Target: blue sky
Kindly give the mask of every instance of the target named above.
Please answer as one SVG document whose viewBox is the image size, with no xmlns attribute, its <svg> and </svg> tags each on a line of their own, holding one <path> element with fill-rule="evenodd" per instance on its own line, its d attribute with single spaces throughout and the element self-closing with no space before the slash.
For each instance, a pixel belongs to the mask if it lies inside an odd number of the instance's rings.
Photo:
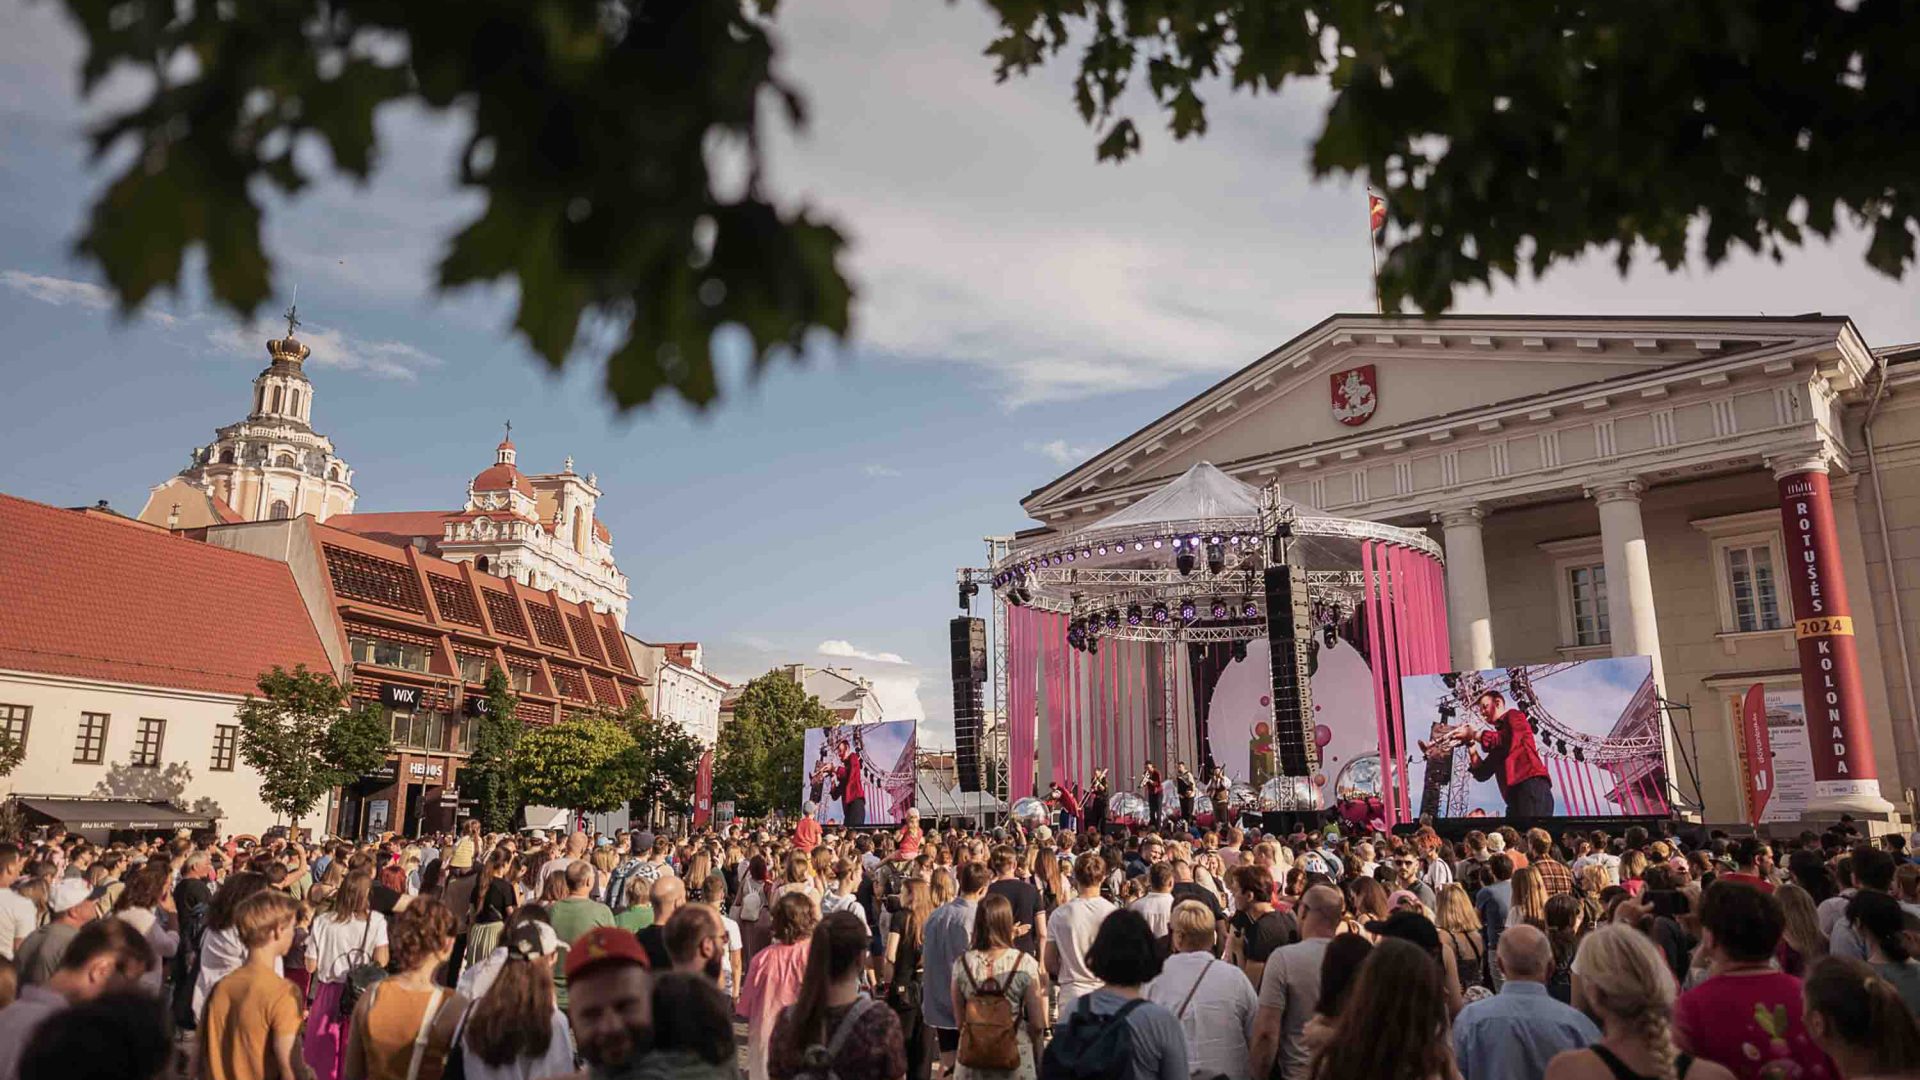
<svg viewBox="0 0 1920 1080">
<path fill-rule="evenodd" d="M 275 213 L 270 233 L 283 296 L 297 284 L 316 388 L 314 420 L 357 470 L 361 510 L 456 507 L 510 417 L 524 468 L 547 472 L 569 454 L 607 490 L 602 511 L 635 594 L 628 629 L 652 640 L 701 639 L 720 674 L 742 679 L 783 661 L 848 662 L 879 681 L 890 719 L 926 716 L 929 744 L 950 740 L 945 658 L 954 566 L 979 560 L 982 536 L 1025 526 L 1018 497 L 1332 311 L 1369 308 L 1363 198 L 1356 184 L 1309 181 L 1305 145 L 1325 96 L 1308 86 L 1277 100 L 1215 97 L 1212 133 L 1182 146 L 1148 124 L 1145 157 L 1122 167 L 1100 166 L 1070 103 L 1064 69 L 999 86 L 980 52 L 992 30 L 979 5 L 918 0 L 815 0 L 783 6 L 784 69 L 808 94 L 815 122 L 807 135 L 774 140 L 772 190 L 835 215 L 856 238 L 852 266 L 863 290 L 853 348 L 746 383 L 734 376 L 727 401 L 704 416 L 671 402 L 616 417 L 600 400 L 591 363 L 553 378 L 506 335 L 507 296 L 484 291 L 439 299 L 426 286 L 443 238 L 477 209 L 448 183 L 458 121 L 399 111 L 382 117 L 390 148 L 372 185 L 323 184 Z M 8 422 L 0 427 L 0 491 L 69 506 L 104 498 L 129 513 L 218 426 L 243 416 L 267 327 L 238 327 L 187 295 L 159 300 L 156 314 L 121 325 L 69 249 L 98 178 L 85 167 L 75 36 L 54 3 L 0 4 L 0 318 Z M 1465 311 L 1849 312 L 1874 343 L 1920 339 L 1917 290 L 1867 271 L 1851 236 L 1775 265 L 1754 259 L 1672 275 L 1642 268 L 1623 283 L 1604 259 L 1460 302 Z"/>
</svg>

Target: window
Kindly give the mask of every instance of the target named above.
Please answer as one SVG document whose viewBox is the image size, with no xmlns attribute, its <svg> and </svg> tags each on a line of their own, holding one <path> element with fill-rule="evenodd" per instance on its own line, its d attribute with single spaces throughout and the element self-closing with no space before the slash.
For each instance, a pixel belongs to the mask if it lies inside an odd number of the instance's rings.
<svg viewBox="0 0 1920 1080">
<path fill-rule="evenodd" d="M 446 750 L 446 717 L 439 711 L 392 710 L 391 719 L 392 738 L 395 745 L 410 748 L 429 750 Z"/>
<path fill-rule="evenodd" d="M 487 658 L 463 653 L 457 653 L 463 680 L 470 683 L 481 684 L 486 681 L 488 665 Z"/>
<path fill-rule="evenodd" d="M 1594 646 L 1610 644 L 1610 629 L 1608 613 L 1605 568 L 1602 563 L 1572 567 L 1567 570 L 1569 591 L 1572 609 L 1572 641 L 1575 646 Z"/>
<path fill-rule="evenodd" d="M 283 399 L 283 388 L 277 385 L 273 387 L 272 406 L 272 412 L 277 413 L 281 411 Z"/>
<path fill-rule="evenodd" d="M 1780 611 L 1772 549 L 1769 543 L 1751 544 L 1723 548 L 1723 562 L 1727 591 L 1732 610 L 1731 630 L 1739 633 L 1780 629 L 1783 624 Z"/>
<path fill-rule="evenodd" d="M 300 391 L 296 389 L 289 392 L 289 404 L 288 411 L 293 415 L 298 416 L 300 408 Z"/>
<path fill-rule="evenodd" d="M 139 722 L 134 750 L 130 763 L 133 767 L 146 768 L 158 768 L 161 762 L 161 753 L 166 723 L 165 719 L 151 718 L 142 718 Z"/>
<path fill-rule="evenodd" d="M 31 706 L 0 704 L 0 725 L 11 743 L 23 750 L 26 746 L 31 712 Z"/>
<path fill-rule="evenodd" d="M 1790 598 L 1783 594 L 1780 575 L 1786 564 L 1779 526 L 1780 514 L 1774 507 L 1761 510 L 1690 522 L 1711 538 L 1721 635 L 1775 632 L 1790 628 L 1792 620 Z M 1729 650 L 1738 647 L 1729 641 Z"/>
<path fill-rule="evenodd" d="M 103 762 L 109 722 L 109 714 L 82 712 L 75 750 L 74 763 L 99 764 Z"/>
<path fill-rule="evenodd" d="M 210 770 L 215 771 L 234 771 L 237 752 L 237 741 L 238 725 L 216 725 Z"/>
<path fill-rule="evenodd" d="M 283 500 L 277 500 L 272 503 L 270 510 L 270 520 L 284 520 L 290 518 L 290 509 L 288 503 Z"/>
<path fill-rule="evenodd" d="M 509 676 L 512 687 L 519 693 L 534 693 L 535 670 L 533 668 L 516 666 L 509 664 Z"/>
<path fill-rule="evenodd" d="M 427 651 L 422 646 L 359 635 L 350 635 L 350 645 L 353 658 L 356 662 L 426 673 L 428 669 Z"/>
</svg>

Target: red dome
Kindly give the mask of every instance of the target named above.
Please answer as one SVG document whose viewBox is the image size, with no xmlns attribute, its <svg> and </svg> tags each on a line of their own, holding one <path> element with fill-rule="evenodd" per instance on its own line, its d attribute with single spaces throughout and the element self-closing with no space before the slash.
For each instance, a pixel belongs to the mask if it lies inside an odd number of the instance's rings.
<svg viewBox="0 0 1920 1080">
<path fill-rule="evenodd" d="M 535 492 L 530 483 L 522 473 L 513 464 L 499 463 L 484 470 L 474 478 L 473 487 L 474 491 L 497 491 L 513 489 L 530 498 L 535 498 Z"/>
</svg>

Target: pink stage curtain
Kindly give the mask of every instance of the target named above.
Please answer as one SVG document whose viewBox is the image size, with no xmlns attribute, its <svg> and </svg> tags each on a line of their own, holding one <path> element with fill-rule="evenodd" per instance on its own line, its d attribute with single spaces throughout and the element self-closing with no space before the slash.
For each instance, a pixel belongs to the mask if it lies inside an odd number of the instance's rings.
<svg viewBox="0 0 1920 1080">
<path fill-rule="evenodd" d="M 1009 629 L 1008 640 L 1008 700 L 1005 704 L 1008 729 L 1009 775 L 1009 801 L 1033 795 L 1035 748 L 1035 714 L 1036 688 L 1034 679 L 1035 613 L 1026 608 L 1010 606 L 1006 608 Z"/>
</svg>

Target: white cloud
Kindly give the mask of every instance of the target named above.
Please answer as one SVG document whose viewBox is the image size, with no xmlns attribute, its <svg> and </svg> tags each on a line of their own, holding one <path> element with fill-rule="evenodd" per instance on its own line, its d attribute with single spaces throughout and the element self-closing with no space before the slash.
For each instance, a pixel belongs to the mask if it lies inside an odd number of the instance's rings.
<svg viewBox="0 0 1920 1080">
<path fill-rule="evenodd" d="M 1027 442 L 1024 447 L 1029 451 L 1039 453 L 1058 465 L 1064 466 L 1076 463 L 1086 458 L 1100 448 L 1096 446 L 1072 444 L 1063 439 L 1055 439 L 1044 443 Z"/>
<path fill-rule="evenodd" d="M 88 282 L 28 273 L 17 270 L 0 271 L 0 286 L 19 293 L 34 300 L 56 306 L 77 306 L 91 310 L 106 311 L 113 307 L 112 295 L 104 288 Z"/>
<path fill-rule="evenodd" d="M 880 464 L 866 464 L 862 470 L 865 475 L 872 478 L 894 478 L 899 477 L 903 474 L 896 468 Z"/>
<path fill-rule="evenodd" d="M 910 662 L 899 654 L 890 652 L 878 652 L 861 649 L 846 640 L 830 639 L 820 643 L 816 650 L 820 655 L 896 665 L 906 665 Z"/>
<path fill-rule="evenodd" d="M 312 350 L 307 362 L 311 366 L 361 373 L 372 377 L 408 381 L 416 380 L 423 372 L 441 367 L 444 362 L 438 357 L 408 343 L 390 339 L 368 340 L 338 330 L 302 325 L 296 336 Z M 252 358 L 261 355 L 266 339 L 280 336 L 284 328 L 262 323 L 242 327 L 223 321 L 207 331 L 207 340 L 222 352 Z"/>
</svg>

